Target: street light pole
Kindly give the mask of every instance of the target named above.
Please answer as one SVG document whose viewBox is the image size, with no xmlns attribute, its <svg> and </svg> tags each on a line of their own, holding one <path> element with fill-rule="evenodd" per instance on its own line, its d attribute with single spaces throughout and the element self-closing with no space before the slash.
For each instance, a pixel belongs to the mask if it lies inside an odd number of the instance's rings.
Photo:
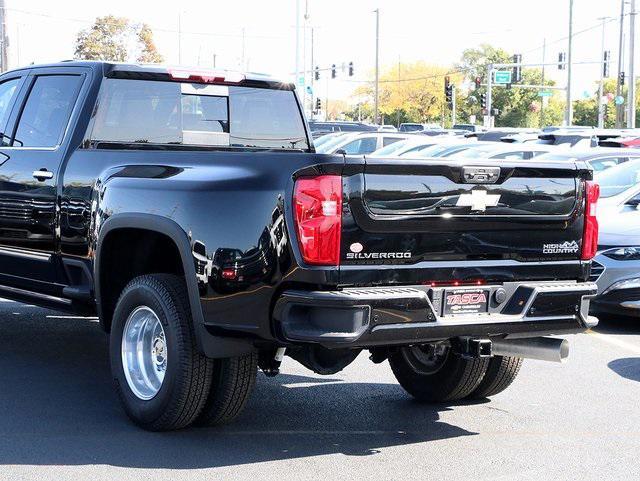
<svg viewBox="0 0 640 481">
<path fill-rule="evenodd" d="M 377 126 L 379 123 L 379 9 L 374 10 L 376 15 L 375 52 L 375 88 L 374 111 L 374 122 Z"/>
<path fill-rule="evenodd" d="M 628 99 L 628 109 L 627 128 L 635 128 L 636 120 L 636 100 L 635 77 L 635 27 L 636 5 L 636 0 L 631 0 L 630 25 L 629 56 L 629 76 Z"/>
<path fill-rule="evenodd" d="M 567 79 L 566 104 L 565 123 L 568 127 L 572 125 L 573 110 L 572 99 L 572 91 L 571 87 L 572 79 L 572 55 L 573 33 L 573 0 L 569 0 L 569 33 L 567 57 L 567 61 L 568 65 L 567 70 Z"/>
<path fill-rule="evenodd" d="M 625 0 L 621 0 L 620 28 L 619 37 L 618 60 L 618 72 L 616 92 L 616 97 L 620 97 L 622 93 L 621 77 L 623 60 L 624 27 Z M 615 124 L 616 128 L 621 128 L 623 120 L 623 106 L 616 103 L 616 122 Z"/>
<path fill-rule="evenodd" d="M 602 100 L 604 93 L 604 79 L 605 61 L 604 57 L 605 53 L 605 27 L 606 21 L 610 18 L 606 17 L 603 17 L 599 19 L 602 20 L 601 50 L 601 54 L 602 64 L 600 72 L 600 78 L 598 96 L 598 128 L 604 128 L 604 105 Z"/>
</svg>

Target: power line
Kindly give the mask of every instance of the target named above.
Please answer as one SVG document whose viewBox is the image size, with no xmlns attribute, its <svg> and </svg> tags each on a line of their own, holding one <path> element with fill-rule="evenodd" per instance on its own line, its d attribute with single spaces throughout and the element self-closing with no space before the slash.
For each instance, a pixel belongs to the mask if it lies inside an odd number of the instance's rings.
<svg viewBox="0 0 640 481">
<path fill-rule="evenodd" d="M 22 14 L 67 21 L 90 25 L 94 24 L 96 19 L 83 19 L 70 17 L 66 17 L 31 11 L 9 7 L 4 7 L 4 10 Z M 242 33 L 236 34 L 230 34 L 194 31 L 188 31 L 182 30 L 181 35 L 191 35 L 217 37 L 240 38 L 244 37 Z M 275 39 L 282 40 L 290 38 L 286 36 L 252 35 L 245 35 L 249 38 L 264 39 Z M 179 33 L 180 30 L 152 26 L 153 32 L 175 33 Z M 116 25 L 116 22 L 106 22 L 104 23 Z M 144 22 L 133 22 L 136 23 L 146 23 Z"/>
</svg>

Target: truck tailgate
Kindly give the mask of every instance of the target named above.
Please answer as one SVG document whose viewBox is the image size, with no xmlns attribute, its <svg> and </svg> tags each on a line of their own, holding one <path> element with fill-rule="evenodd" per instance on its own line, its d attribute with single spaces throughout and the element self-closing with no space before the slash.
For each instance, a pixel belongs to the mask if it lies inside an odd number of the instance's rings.
<svg viewBox="0 0 640 481">
<path fill-rule="evenodd" d="M 520 161 L 476 161 L 447 159 L 417 160 L 369 159 L 362 162 L 347 160 L 344 183 L 345 200 L 341 249 L 341 278 L 346 281 L 351 266 L 379 265 L 420 267 L 424 262 L 455 266 L 492 263 L 498 267 L 502 262 L 535 263 L 566 261 L 573 262 L 577 268 L 547 274 L 551 278 L 575 278 L 584 271 L 580 259 L 584 222 L 584 198 L 585 180 L 592 178 L 587 166 L 570 162 L 539 163 Z"/>
</svg>

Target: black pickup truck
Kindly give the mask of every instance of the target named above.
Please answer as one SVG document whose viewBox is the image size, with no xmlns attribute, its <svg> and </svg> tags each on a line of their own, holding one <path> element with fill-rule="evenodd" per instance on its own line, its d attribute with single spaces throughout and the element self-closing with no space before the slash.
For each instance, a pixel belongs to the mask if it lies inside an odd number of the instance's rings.
<svg viewBox="0 0 640 481">
<path fill-rule="evenodd" d="M 7 72 L 0 77 L 0 296 L 19 301 L 98 318 L 111 337 L 110 352 L 113 376 L 127 414 L 145 429 L 168 431 L 195 423 L 209 425 L 229 421 L 243 409 L 260 370 L 275 376 L 285 354 L 320 374 L 336 373 L 367 349 L 374 363 L 388 361 L 400 384 L 418 400 L 436 402 L 491 396 L 505 389 L 514 380 L 523 358 L 558 360 L 566 357 L 566 342 L 546 335 L 582 332 L 598 321 L 586 315 L 597 286 L 587 280 L 598 237 L 594 211 L 599 191 L 587 166 L 580 163 L 382 159 L 316 154 L 294 86 L 266 76 L 96 62 L 63 62 Z"/>
</svg>

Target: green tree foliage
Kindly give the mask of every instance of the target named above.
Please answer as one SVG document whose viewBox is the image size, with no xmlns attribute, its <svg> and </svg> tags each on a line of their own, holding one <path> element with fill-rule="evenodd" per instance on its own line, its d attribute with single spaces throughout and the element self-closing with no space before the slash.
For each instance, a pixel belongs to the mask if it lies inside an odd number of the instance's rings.
<svg viewBox="0 0 640 481">
<path fill-rule="evenodd" d="M 435 122 L 441 119 L 444 103 L 444 78 L 449 69 L 420 61 L 413 63 L 407 63 L 391 66 L 381 70 L 379 86 L 379 109 L 381 117 L 385 118 L 388 123 L 396 123 L 398 119 L 402 122 Z M 369 107 L 373 105 L 374 85 L 372 81 L 357 89 L 354 96 L 365 100 L 366 108 L 360 107 L 360 114 L 374 111 Z M 347 113 L 348 118 L 355 118 L 359 113 L 357 108 Z M 370 118 L 365 120 L 373 121 L 373 113 Z M 452 83 L 456 77 L 452 75 Z"/>
<path fill-rule="evenodd" d="M 145 63 L 161 63 L 164 61 L 164 57 L 159 53 L 155 44 L 152 30 L 147 24 L 143 24 L 137 33 L 137 36 L 142 48 L 141 52 L 137 59 L 138 62 Z"/>
<path fill-rule="evenodd" d="M 560 95 L 554 94 L 549 100 L 545 100 L 538 96 L 539 89 L 526 89 L 513 86 L 509 88 L 495 85 L 492 91 L 492 108 L 498 110 L 498 114 L 495 119 L 496 126 L 513 127 L 537 127 L 542 125 L 559 124 L 562 120 L 562 113 Z M 482 84 L 486 84 L 487 68 L 489 64 L 508 63 L 512 62 L 512 55 L 505 51 L 487 44 L 482 44 L 478 47 L 464 50 L 460 62 L 455 66 L 464 76 L 467 85 L 473 85 L 478 76 L 481 80 Z M 459 120 L 467 120 L 472 113 L 479 119 L 481 115 L 480 95 L 486 92 L 486 87 L 482 87 L 478 90 L 472 90 L 465 96 L 459 97 Z M 546 85 L 553 86 L 554 82 L 548 80 L 542 81 L 542 71 L 538 69 L 522 69 L 522 85 Z"/>
<path fill-rule="evenodd" d="M 123 62 L 135 57 L 137 62 L 154 63 L 163 62 L 163 58 L 155 46 L 152 29 L 147 24 L 137 25 L 132 24 L 126 18 L 109 15 L 102 17 L 98 17 L 90 28 L 80 31 L 76 39 L 75 58 L 85 60 L 98 60 Z M 131 55 L 130 49 L 140 52 L 136 57 Z"/>
<path fill-rule="evenodd" d="M 75 58 L 79 59 L 90 60 L 123 61 L 127 60 L 127 38 L 129 30 L 129 22 L 126 18 L 109 15 L 96 18 L 94 25 L 78 34 L 76 42 Z"/>
</svg>

